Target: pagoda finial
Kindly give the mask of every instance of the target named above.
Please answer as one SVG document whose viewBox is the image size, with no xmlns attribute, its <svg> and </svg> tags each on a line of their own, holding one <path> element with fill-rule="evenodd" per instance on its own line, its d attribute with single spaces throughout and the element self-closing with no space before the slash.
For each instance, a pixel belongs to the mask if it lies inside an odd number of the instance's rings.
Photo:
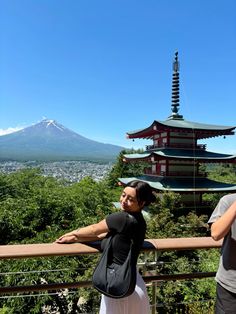
<svg viewBox="0 0 236 314">
<path fill-rule="evenodd" d="M 183 119 L 183 116 L 178 114 L 179 106 L 179 66 L 178 55 L 178 51 L 176 51 L 175 54 L 175 56 L 173 64 L 172 85 L 172 106 L 171 104 L 172 113 L 170 117 L 169 115 L 169 119 Z"/>
</svg>

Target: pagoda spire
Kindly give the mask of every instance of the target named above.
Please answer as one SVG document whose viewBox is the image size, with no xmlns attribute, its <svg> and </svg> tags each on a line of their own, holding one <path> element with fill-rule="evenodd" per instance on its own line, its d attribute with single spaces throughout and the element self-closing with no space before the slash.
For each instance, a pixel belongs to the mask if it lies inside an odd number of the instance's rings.
<svg viewBox="0 0 236 314">
<path fill-rule="evenodd" d="M 179 106 L 179 66 L 178 55 L 178 51 L 176 51 L 175 54 L 175 58 L 173 64 L 172 84 L 172 103 L 171 107 L 172 113 L 168 118 L 169 119 L 183 119 L 183 116 L 178 114 Z"/>
</svg>

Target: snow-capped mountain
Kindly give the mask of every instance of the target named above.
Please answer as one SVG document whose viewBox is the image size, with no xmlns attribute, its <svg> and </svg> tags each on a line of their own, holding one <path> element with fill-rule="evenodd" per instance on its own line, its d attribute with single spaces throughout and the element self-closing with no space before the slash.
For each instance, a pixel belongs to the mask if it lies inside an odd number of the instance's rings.
<svg viewBox="0 0 236 314">
<path fill-rule="evenodd" d="M 25 128 L 14 133 L 8 134 L 0 137 L 0 159 L 23 160 L 62 160 L 83 159 L 96 160 L 103 159 L 110 160 L 115 159 L 123 147 L 110 144 L 106 144 L 95 141 L 82 136 L 58 123 L 54 120 L 45 119 L 40 122 L 31 126 Z"/>
</svg>

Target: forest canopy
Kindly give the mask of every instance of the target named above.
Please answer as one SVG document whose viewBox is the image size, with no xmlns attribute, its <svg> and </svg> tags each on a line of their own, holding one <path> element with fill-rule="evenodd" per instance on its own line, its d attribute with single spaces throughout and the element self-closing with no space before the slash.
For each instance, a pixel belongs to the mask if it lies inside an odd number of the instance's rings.
<svg viewBox="0 0 236 314">
<path fill-rule="evenodd" d="M 79 182 L 72 184 L 64 180 L 57 180 L 51 177 L 42 176 L 39 169 L 28 169 L 9 174 L 0 174 L 0 245 L 8 245 L 18 243 L 35 243 L 52 242 L 59 236 L 67 231 L 86 225 L 97 222 L 116 209 L 112 206 L 112 202 L 117 202 L 122 188 L 117 185 L 117 177 L 141 174 L 145 165 L 122 165 L 122 156 L 120 155 L 106 179 L 96 182 L 88 176 Z M 90 279 L 95 264 L 98 256 L 81 256 L 79 257 L 61 257 L 23 260 L 0 261 L 1 272 L 0 281 L 2 286 L 8 286 L 47 282 L 67 282 Z M 161 198 L 157 197 L 156 203 L 150 206 L 147 218 L 148 231 L 146 237 L 152 238 L 210 236 L 207 222 L 210 212 L 201 213 L 183 208 L 179 195 L 172 193 L 164 193 Z M 36 296 L 0 299 L 0 313 L 16 314 L 35 313 L 88 313 L 98 307 L 99 301 L 99 295 L 92 289 L 78 289 L 71 291 L 61 291 L 52 295 L 46 294 L 42 297 Z M 158 313 L 175 313 L 176 304 L 184 304 L 186 300 L 192 305 L 192 313 L 199 313 L 199 306 L 213 308 L 212 301 L 203 304 L 195 305 L 203 299 L 213 300 L 215 293 L 215 283 L 213 279 L 187 282 L 176 284 L 171 281 L 158 287 L 158 302 L 164 304 L 168 294 L 168 304 L 164 305 Z M 155 272 L 168 273 L 208 271 L 215 271 L 218 264 L 219 250 L 210 250 L 206 252 L 202 251 L 192 252 L 166 252 L 157 258 L 154 253 L 147 256 L 141 253 L 140 260 L 149 260 L 156 261 L 156 267 Z M 235 166 L 219 166 L 208 171 L 208 176 L 216 180 L 232 183 L 236 183 Z M 204 197 L 212 209 L 222 195 L 208 195 Z M 186 308 L 190 305 L 180 305 Z"/>
</svg>

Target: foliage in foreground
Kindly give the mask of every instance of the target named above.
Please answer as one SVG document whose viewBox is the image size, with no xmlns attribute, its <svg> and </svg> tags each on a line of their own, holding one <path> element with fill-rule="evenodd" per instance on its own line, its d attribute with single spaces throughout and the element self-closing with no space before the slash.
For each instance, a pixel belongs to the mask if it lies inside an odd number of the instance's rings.
<svg viewBox="0 0 236 314">
<path fill-rule="evenodd" d="M 130 174 L 133 170 L 126 165 L 125 169 L 115 168 L 106 181 L 96 182 L 88 177 L 78 183 L 72 184 L 42 176 L 38 170 L 25 170 L 8 175 L 0 175 L 0 244 L 52 242 L 60 235 L 72 229 L 98 221 L 113 210 L 111 205 L 111 201 L 117 201 L 121 189 L 115 186 L 115 175 L 125 176 L 124 171 Z M 79 256 L 77 257 L 62 257 L 1 261 L 0 266 L 1 271 L 0 286 L 26 285 L 55 282 L 71 282 L 91 279 L 92 270 L 99 256 Z M 34 292 L 29 297 L 0 299 L 0 314 L 51 313 L 94 313 L 94 309 L 99 307 L 99 295 L 92 289 L 64 290 L 58 293 L 50 292 L 40 296 Z M 184 237 L 201 236 L 209 235 L 206 215 L 198 215 L 194 212 L 182 212 L 179 194 L 165 193 L 150 209 L 147 219 L 148 227 L 147 237 L 152 238 Z M 158 313 L 211 313 L 213 306 L 212 300 L 215 295 L 215 283 L 213 279 L 202 279 L 187 281 L 166 282 L 158 285 L 157 292 Z M 170 274 L 177 273 L 189 273 L 203 271 L 216 271 L 219 255 L 218 250 L 201 251 L 151 253 L 147 256 L 141 255 L 140 260 L 156 261 L 156 267 L 149 266 L 148 271 L 154 273 Z M 219 195 L 207 195 L 207 201 L 215 204 L 219 200 Z M 151 299 L 153 290 L 149 286 L 148 291 Z M 210 173 L 215 178 L 220 180 L 216 173 Z M 229 180 L 227 170 L 224 178 Z M 114 174 L 115 169 L 119 169 L 119 173 Z M 140 168 L 135 171 L 140 172 Z"/>
</svg>

